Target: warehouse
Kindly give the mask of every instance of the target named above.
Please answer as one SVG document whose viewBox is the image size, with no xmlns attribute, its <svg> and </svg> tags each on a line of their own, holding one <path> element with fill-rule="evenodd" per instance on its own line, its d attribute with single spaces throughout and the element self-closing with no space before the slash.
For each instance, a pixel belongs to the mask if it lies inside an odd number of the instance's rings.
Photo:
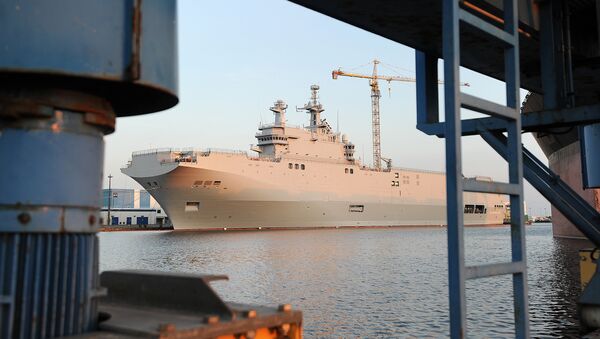
<svg viewBox="0 0 600 339">
<path fill-rule="evenodd" d="M 134 226 L 147 227 L 148 225 L 165 226 L 171 225 L 168 218 L 161 207 L 147 191 L 134 189 L 104 189 L 102 192 L 102 201 L 101 218 L 104 225 L 117 226 Z"/>
</svg>

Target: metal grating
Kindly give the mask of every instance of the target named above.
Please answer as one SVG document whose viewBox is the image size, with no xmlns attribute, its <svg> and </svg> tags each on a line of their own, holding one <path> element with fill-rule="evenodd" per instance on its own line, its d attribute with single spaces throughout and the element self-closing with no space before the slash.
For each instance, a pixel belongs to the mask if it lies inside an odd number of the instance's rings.
<svg viewBox="0 0 600 339">
<path fill-rule="evenodd" d="M 95 329 L 97 318 L 96 311 L 97 307 L 95 298 L 98 284 L 98 239 L 95 234 L 32 234 L 0 233 L 0 272 L 4 272 L 0 279 L 0 338 L 42 338 L 72 335 Z"/>
</svg>

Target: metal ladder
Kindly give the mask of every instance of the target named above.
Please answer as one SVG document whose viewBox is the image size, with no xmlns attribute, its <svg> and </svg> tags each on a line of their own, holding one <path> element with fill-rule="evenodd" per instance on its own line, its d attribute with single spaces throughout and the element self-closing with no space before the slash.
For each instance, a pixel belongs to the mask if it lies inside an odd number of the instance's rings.
<svg viewBox="0 0 600 339">
<path fill-rule="evenodd" d="M 443 9 L 443 43 L 445 107 L 448 239 L 449 294 L 450 310 L 450 333 L 452 338 L 463 338 L 466 334 L 466 313 L 465 280 L 509 274 L 513 276 L 513 289 L 515 332 L 517 338 L 529 338 L 528 291 L 527 285 L 523 193 L 523 167 L 521 137 L 520 97 L 518 11 L 517 0 L 504 0 L 504 30 L 466 11 L 459 6 L 460 0 L 444 0 Z M 464 260 L 464 214 L 463 195 L 465 191 L 470 192 L 497 193 L 510 195 L 511 219 L 511 236 L 512 262 L 472 266 L 466 266 Z M 462 171 L 461 140 L 462 132 L 461 107 L 478 112 L 504 119 L 507 127 L 507 159 L 509 167 L 509 182 L 483 182 L 463 178 Z M 506 86 L 506 107 L 477 97 L 460 92 L 459 81 L 460 51 L 460 22 L 476 28 L 491 38 L 501 41 L 504 47 L 505 78 Z"/>
</svg>

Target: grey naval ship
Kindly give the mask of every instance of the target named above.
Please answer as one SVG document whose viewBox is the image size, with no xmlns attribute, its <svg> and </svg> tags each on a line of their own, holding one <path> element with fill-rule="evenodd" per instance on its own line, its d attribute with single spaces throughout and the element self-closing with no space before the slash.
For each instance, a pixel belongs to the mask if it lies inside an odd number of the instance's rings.
<svg viewBox="0 0 600 339">
<path fill-rule="evenodd" d="M 309 113 L 310 121 L 308 127 L 286 125 L 286 104 L 280 99 L 270 109 L 274 114 L 274 123 L 260 125 L 256 134 L 257 144 L 251 147 L 251 152 L 208 149 L 204 150 L 184 149 L 159 149 L 133 152 L 132 158 L 122 172 L 134 179 L 154 197 L 170 217 L 175 229 L 265 229 L 288 228 L 422 226 L 446 225 L 445 173 L 392 167 L 390 160 L 384 159 L 388 165 L 384 168 L 364 166 L 354 155 L 355 147 L 346 136 L 335 132 L 321 115 L 324 110 L 318 99 L 318 86 L 312 85 L 310 101 L 300 109 Z M 464 193 L 464 220 L 467 225 L 487 225 L 502 224 L 506 209 L 503 195 L 475 193 Z M 476 177 L 471 180 L 492 180 L 484 177 Z"/>
</svg>

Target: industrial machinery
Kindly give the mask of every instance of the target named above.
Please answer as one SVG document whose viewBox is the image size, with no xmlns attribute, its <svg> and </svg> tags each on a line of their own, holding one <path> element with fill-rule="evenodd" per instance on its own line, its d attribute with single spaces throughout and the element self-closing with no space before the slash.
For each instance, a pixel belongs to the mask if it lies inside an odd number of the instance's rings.
<svg viewBox="0 0 600 339">
<path fill-rule="evenodd" d="M 142 335 L 152 337 L 284 337 L 299 338 L 301 334 L 301 313 L 292 311 L 289 306 L 268 309 L 226 304 L 216 296 L 206 283 L 219 277 L 170 275 L 148 272 L 105 272 L 100 276 L 98 266 L 99 194 L 101 189 L 104 148 L 103 136 L 114 131 L 116 117 L 150 113 L 170 108 L 178 103 L 177 91 L 176 8 L 174 1 L 108 0 L 63 0 L 50 2 L 41 0 L 0 1 L 0 161 L 2 168 L 0 179 L 0 338 L 38 338 L 96 334 L 100 337 Z"/>
</svg>

